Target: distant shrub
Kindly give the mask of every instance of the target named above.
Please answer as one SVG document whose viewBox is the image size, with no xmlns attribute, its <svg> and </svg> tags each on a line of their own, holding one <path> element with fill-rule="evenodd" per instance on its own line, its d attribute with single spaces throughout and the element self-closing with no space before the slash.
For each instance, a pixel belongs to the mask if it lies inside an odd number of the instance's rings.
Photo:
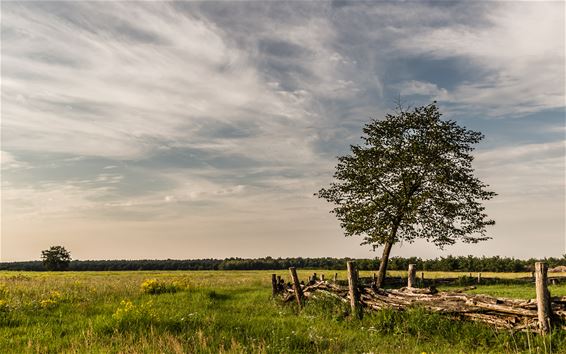
<svg viewBox="0 0 566 354">
<path fill-rule="evenodd" d="M 180 283 L 176 281 L 170 282 L 160 281 L 156 279 L 146 279 L 141 285 L 141 289 L 143 293 L 150 294 L 175 293 L 184 290 L 185 287 Z"/>
<path fill-rule="evenodd" d="M 68 269 L 69 265 L 71 261 L 71 257 L 70 252 L 61 246 L 53 246 L 46 250 L 43 250 L 41 254 L 42 262 L 44 266 L 47 270 L 54 271 L 59 271 Z"/>
</svg>

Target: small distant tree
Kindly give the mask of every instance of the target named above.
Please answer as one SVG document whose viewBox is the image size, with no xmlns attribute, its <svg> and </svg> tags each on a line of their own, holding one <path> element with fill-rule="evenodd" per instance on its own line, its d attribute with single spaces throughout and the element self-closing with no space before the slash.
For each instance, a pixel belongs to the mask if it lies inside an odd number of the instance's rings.
<svg viewBox="0 0 566 354">
<path fill-rule="evenodd" d="M 497 194 L 487 190 L 487 186 L 473 175 L 471 150 L 483 138 L 482 134 L 457 125 L 455 121 L 443 120 L 437 106 L 434 102 L 429 105 L 407 110 L 400 107 L 395 114 L 387 114 L 384 120 L 371 120 L 363 129 L 363 145 L 351 145 L 351 155 L 339 157 L 334 176 L 336 181 L 327 188 L 322 188 L 316 195 L 336 205 L 332 211 L 340 221 L 346 236 L 359 235 L 363 237 L 363 243 L 378 247 L 384 246 L 378 274 L 378 286 L 382 286 L 392 246 L 402 241 L 411 242 L 419 238 L 425 239 L 440 247 L 453 244 L 458 240 L 473 243 L 488 239 L 485 226 L 495 224 L 493 220 L 488 219 L 481 202 L 492 198 Z"/>
<path fill-rule="evenodd" d="M 69 266 L 71 259 L 70 252 L 61 246 L 52 246 L 47 250 L 43 250 L 41 254 L 42 261 L 44 266 L 47 270 L 54 271 L 59 271 L 66 270 Z"/>
</svg>

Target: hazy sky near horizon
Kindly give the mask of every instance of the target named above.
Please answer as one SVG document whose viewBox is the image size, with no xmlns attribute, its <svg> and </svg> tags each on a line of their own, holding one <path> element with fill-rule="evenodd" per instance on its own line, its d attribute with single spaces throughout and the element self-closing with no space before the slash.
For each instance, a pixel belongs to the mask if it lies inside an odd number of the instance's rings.
<svg viewBox="0 0 566 354">
<path fill-rule="evenodd" d="M 41 250 L 53 245 L 64 245 L 76 259 L 193 258 L 317 256 L 378 257 L 357 238 L 345 238 L 327 203 L 312 194 L 330 183 L 337 156 L 348 153 L 349 145 L 358 143 L 362 127 L 371 118 L 383 118 L 399 95 L 413 106 L 437 101 L 445 117 L 487 136 L 474 153 L 476 173 L 500 195 L 487 204 L 487 212 L 498 223 L 488 231 L 493 240 L 475 245 L 460 244 L 441 250 L 422 242 L 394 246 L 392 255 L 430 257 L 467 254 L 530 257 L 565 255 L 565 4 L 561 2 L 283 2 L 102 2 L 90 1 L 52 2 L 2 1 L 1 95 L 2 209 L 0 253 L 2 261 L 38 259 Z"/>
</svg>

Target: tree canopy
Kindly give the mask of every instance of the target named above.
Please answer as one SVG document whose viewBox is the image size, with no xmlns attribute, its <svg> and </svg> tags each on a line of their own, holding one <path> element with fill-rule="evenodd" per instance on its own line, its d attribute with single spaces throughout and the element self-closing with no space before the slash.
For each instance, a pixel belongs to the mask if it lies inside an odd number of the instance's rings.
<svg viewBox="0 0 566 354">
<path fill-rule="evenodd" d="M 210 259 L 169 259 L 121 260 L 71 260 L 68 270 L 77 271 L 175 270 L 286 270 L 290 267 L 295 267 L 299 269 L 331 270 L 346 269 L 346 261 L 356 261 L 356 265 L 359 270 L 375 270 L 379 265 L 379 258 L 366 259 L 334 258 L 327 257 L 323 258 L 278 258 L 265 257 L 256 259 L 242 258 Z M 554 257 L 539 259 L 520 259 L 496 256 L 490 257 L 460 256 L 449 256 L 432 259 L 424 259 L 416 257 L 390 257 L 388 269 L 393 270 L 407 270 L 408 264 L 415 264 L 417 268 L 427 271 L 493 272 L 529 272 L 533 270 L 535 262 L 546 262 L 550 268 L 558 266 L 566 266 L 566 255 L 558 258 Z M 21 271 L 41 271 L 46 270 L 41 261 L 19 261 L 17 262 L 0 262 L 0 270 Z"/>
<path fill-rule="evenodd" d="M 346 236 L 363 236 L 363 244 L 369 244 L 374 247 L 385 246 L 377 282 L 382 282 L 392 245 L 401 241 L 412 242 L 418 238 L 426 239 L 441 248 L 459 241 L 474 243 L 490 238 L 486 235 L 486 226 L 495 224 L 485 213 L 482 202 L 496 196 L 494 192 L 487 190 L 488 186 L 475 177 L 472 165 L 474 145 L 480 142 L 484 136 L 479 132 L 468 130 L 449 120 L 442 120 L 438 106 L 434 103 L 409 110 L 399 109 L 395 114 L 387 114 L 384 120 L 372 120 L 363 128 L 362 145 L 351 145 L 351 154 L 339 157 L 334 175 L 335 181 L 327 188 L 322 188 L 316 195 L 335 204 L 333 212 L 339 220 Z"/>
<path fill-rule="evenodd" d="M 52 246 L 47 250 L 43 250 L 41 254 L 42 262 L 44 266 L 47 270 L 55 270 L 53 271 L 66 270 L 70 263 L 71 259 L 70 252 L 61 246 Z"/>
</svg>

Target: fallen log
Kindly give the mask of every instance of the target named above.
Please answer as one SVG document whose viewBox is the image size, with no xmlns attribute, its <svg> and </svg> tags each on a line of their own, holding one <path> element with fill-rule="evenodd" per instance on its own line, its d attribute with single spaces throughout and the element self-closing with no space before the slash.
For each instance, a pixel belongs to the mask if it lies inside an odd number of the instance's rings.
<svg viewBox="0 0 566 354">
<path fill-rule="evenodd" d="M 472 299 L 465 303 L 467 305 L 495 312 L 506 314 L 511 314 L 520 315 L 528 317 L 537 317 L 537 311 L 530 310 L 514 307 L 507 306 L 480 302 Z"/>
<path fill-rule="evenodd" d="M 463 291 L 472 287 L 450 292 L 440 292 L 433 287 L 427 288 L 376 289 L 370 286 L 358 286 L 360 305 L 370 310 L 378 310 L 390 308 L 402 311 L 413 306 L 420 306 L 429 311 L 433 312 L 442 313 L 459 318 L 490 324 L 498 328 L 510 329 L 519 331 L 537 329 L 537 305 L 535 300 L 527 300 L 500 298 L 479 294 L 467 294 Z M 301 288 L 304 298 L 317 298 L 316 293 L 332 297 L 344 303 L 350 303 L 350 293 L 347 287 L 330 282 L 317 280 Z M 555 319 L 566 324 L 566 297 L 553 297 L 551 301 L 551 308 Z M 293 288 L 287 288 L 281 294 L 285 303 L 296 300 Z"/>
</svg>

